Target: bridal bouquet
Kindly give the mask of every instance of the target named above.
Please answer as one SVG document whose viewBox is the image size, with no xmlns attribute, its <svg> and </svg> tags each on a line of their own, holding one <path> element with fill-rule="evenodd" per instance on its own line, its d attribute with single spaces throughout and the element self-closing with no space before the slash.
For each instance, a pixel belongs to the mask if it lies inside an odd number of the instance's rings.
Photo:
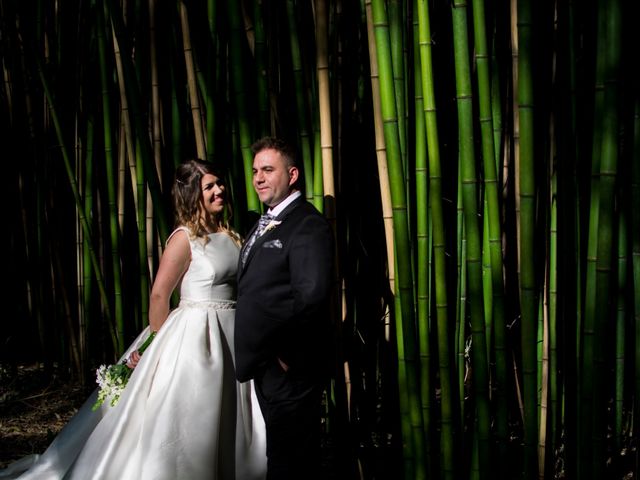
<svg viewBox="0 0 640 480">
<path fill-rule="evenodd" d="M 111 397 L 110 405 L 115 406 L 119 400 L 120 396 L 124 390 L 133 371 L 127 364 L 126 358 L 119 363 L 107 366 L 102 364 L 96 371 L 96 381 L 99 386 L 99 390 L 97 399 L 91 410 L 95 411 L 105 402 L 107 398 Z M 149 336 L 138 349 L 138 353 L 142 354 L 151 343 L 157 332 L 152 332 Z"/>
</svg>

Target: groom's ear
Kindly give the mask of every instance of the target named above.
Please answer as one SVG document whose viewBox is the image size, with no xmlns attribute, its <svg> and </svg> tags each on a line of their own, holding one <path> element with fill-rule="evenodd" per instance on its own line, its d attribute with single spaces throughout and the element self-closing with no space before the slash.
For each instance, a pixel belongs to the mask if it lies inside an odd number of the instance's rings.
<svg viewBox="0 0 640 480">
<path fill-rule="evenodd" d="M 297 167 L 293 166 L 289 168 L 289 186 L 294 186 L 297 181 L 299 176 L 299 172 Z"/>
</svg>

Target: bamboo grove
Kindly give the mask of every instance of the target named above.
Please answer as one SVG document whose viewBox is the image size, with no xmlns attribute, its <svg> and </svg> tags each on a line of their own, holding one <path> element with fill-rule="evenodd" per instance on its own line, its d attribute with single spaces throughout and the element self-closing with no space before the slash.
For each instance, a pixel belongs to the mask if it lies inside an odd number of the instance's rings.
<svg viewBox="0 0 640 480">
<path fill-rule="evenodd" d="M 279 135 L 297 144 L 305 178 L 305 195 L 330 219 L 336 238 L 335 313 L 335 372 L 327 391 L 325 422 L 337 478 L 484 479 L 580 479 L 629 478 L 638 474 L 637 442 L 640 363 L 640 80 L 633 30 L 640 8 L 632 1 L 435 0 L 94 1 L 0 0 L 1 122 L 4 173 L 6 278 L 0 361 L 7 366 L 30 360 L 62 365 L 89 386 L 97 363 L 112 360 L 145 324 L 150 286 L 172 221 L 168 194 L 175 165 L 190 157 L 205 158 L 225 168 L 233 202 L 232 224 L 244 234 L 261 208 L 251 186 L 251 142 L 266 134 Z"/>
</svg>

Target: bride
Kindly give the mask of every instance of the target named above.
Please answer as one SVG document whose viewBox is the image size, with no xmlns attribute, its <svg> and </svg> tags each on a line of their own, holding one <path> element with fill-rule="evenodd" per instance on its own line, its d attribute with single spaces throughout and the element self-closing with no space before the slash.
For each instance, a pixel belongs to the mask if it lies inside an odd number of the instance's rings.
<svg viewBox="0 0 640 480">
<path fill-rule="evenodd" d="M 209 163 L 191 159 L 178 167 L 172 192 L 178 228 L 169 236 L 151 293 L 149 325 L 137 338 L 121 358 L 134 368 L 127 385 L 114 407 L 107 399 L 96 411 L 91 410 L 98 396 L 95 391 L 42 455 L 23 459 L 0 471 L 0 478 L 42 479 L 169 480 L 228 479 L 251 480 L 266 477 L 265 428 L 252 383 L 236 383 L 233 359 L 236 276 L 240 239 L 222 221 L 225 204 L 225 185 Z M 180 305 L 170 312 L 169 299 L 174 289 L 180 287 Z M 137 351 L 146 339 L 156 334 L 142 355 Z"/>
</svg>

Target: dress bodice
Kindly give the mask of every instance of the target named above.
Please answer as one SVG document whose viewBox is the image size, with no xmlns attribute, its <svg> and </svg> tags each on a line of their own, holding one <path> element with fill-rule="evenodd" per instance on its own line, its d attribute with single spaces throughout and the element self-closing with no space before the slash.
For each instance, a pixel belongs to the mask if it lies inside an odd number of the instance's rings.
<svg viewBox="0 0 640 480">
<path fill-rule="evenodd" d="M 180 298 L 185 301 L 208 302 L 219 300 L 235 300 L 236 294 L 236 276 L 239 254 L 239 248 L 229 235 L 222 232 L 208 234 L 209 241 L 205 243 L 201 238 L 190 239 L 191 253 L 191 263 L 181 282 L 180 289 Z"/>
</svg>

